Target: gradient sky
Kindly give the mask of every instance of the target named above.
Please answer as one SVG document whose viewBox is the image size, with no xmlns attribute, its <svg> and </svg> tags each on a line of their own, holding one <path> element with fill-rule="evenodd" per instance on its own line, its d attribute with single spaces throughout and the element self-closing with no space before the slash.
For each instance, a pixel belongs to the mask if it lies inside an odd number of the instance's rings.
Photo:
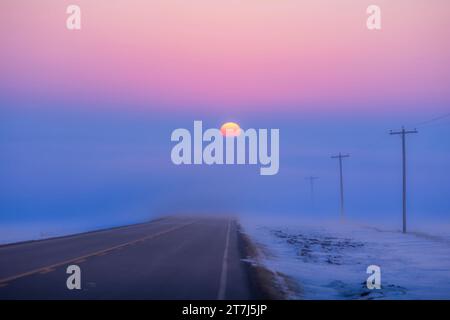
<svg viewBox="0 0 450 320">
<path fill-rule="evenodd" d="M 246 110 L 272 112 L 275 105 L 283 110 L 325 112 L 341 110 L 388 111 L 395 105 L 397 112 L 422 108 L 423 103 L 433 102 L 437 109 L 449 104 L 448 85 L 450 81 L 449 2 L 445 0 L 380 0 L 375 2 L 382 8 L 382 31 L 369 31 L 366 27 L 366 7 L 374 1 L 350 0 L 226 0 L 80 1 L 43 0 L 39 1 L 7 0 L 2 2 L 0 35 L 2 40 L 0 67 L 2 71 L 1 88 L 10 94 L 20 94 L 25 102 L 32 104 L 36 98 L 59 102 L 78 102 L 76 109 L 91 101 L 98 108 L 110 109 L 114 103 L 120 108 L 142 108 L 148 110 Z M 76 2 L 82 9 L 82 31 L 69 32 L 65 27 L 65 7 Z"/>
<path fill-rule="evenodd" d="M 398 224 L 401 201 L 400 139 L 386 134 L 404 124 L 411 127 L 450 111 L 450 2 L 443 0 L 307 0 L 141 0 L 113 1 L 3 0 L 0 4 L 0 155 L 0 220 L 3 224 L 66 223 L 106 224 L 110 221 L 130 222 L 147 215 L 188 211 L 221 211 L 242 214 L 301 215 L 335 217 L 338 209 L 337 163 L 328 157 L 335 152 L 350 152 L 353 156 L 345 163 L 348 215 L 358 220 L 389 219 Z M 170 132 L 177 127 L 192 127 L 192 120 L 204 120 L 205 126 L 216 127 L 227 121 L 236 121 L 246 128 L 281 128 L 281 172 L 275 177 L 260 177 L 256 167 L 174 167 L 170 161 Z M 420 134 L 408 138 L 411 211 L 418 217 L 450 220 L 450 185 L 449 120 L 445 119 L 418 127 Z M 65 28 L 66 6 L 78 3 L 82 12 L 82 31 L 70 31 Z M 366 7 L 377 3 L 382 9 L 382 31 L 369 31 L 366 27 Z M 312 215 L 305 175 L 319 175 L 316 212 Z"/>
</svg>

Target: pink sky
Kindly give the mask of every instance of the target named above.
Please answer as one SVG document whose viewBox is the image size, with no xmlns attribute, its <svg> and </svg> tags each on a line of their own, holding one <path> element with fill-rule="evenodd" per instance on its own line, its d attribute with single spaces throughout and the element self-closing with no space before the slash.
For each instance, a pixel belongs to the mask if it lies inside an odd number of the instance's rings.
<svg viewBox="0 0 450 320">
<path fill-rule="evenodd" d="M 2 0 L 0 14 L 0 36 L 2 43 L 0 54 L 0 93 L 20 97 L 29 101 L 50 100 L 95 103 L 100 109 L 115 106 L 168 110 L 194 109 L 203 110 L 227 108 L 237 110 L 312 110 L 320 112 L 361 109 L 387 111 L 394 106 L 400 111 L 424 108 L 429 104 L 440 106 L 450 102 L 450 2 L 443 0 L 306 0 L 122 0 L 112 1 Z M 78 4 L 82 11 L 82 31 L 68 31 L 65 26 L 67 4 Z M 382 31 L 369 31 L 366 27 L 366 7 L 375 3 L 382 8 Z"/>
</svg>

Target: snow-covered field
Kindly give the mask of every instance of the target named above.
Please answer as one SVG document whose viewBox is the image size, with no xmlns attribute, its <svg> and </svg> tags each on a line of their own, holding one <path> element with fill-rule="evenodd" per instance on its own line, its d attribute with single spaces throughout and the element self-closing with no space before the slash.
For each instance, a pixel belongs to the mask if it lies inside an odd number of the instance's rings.
<svg viewBox="0 0 450 320">
<path fill-rule="evenodd" d="M 319 226 L 308 224 L 257 223 L 250 221 L 243 221 L 244 231 L 263 249 L 262 262 L 268 269 L 281 273 L 293 279 L 298 285 L 298 289 L 290 294 L 291 299 L 450 299 L 450 236 L 441 235 L 437 236 L 423 233 L 403 234 L 397 231 L 392 231 L 350 224 L 341 224 L 337 223 Z M 369 275 L 365 272 L 369 265 L 378 265 L 381 269 L 381 289 L 367 290 L 366 281 Z"/>
<path fill-rule="evenodd" d="M 5 244 L 31 240 L 39 240 L 86 232 L 105 229 L 127 225 L 146 221 L 145 219 L 137 220 L 139 219 L 127 220 L 111 219 L 110 223 L 94 222 L 71 222 L 73 221 L 65 222 L 65 221 L 57 223 L 22 223 L 0 224 L 0 245 Z"/>
</svg>

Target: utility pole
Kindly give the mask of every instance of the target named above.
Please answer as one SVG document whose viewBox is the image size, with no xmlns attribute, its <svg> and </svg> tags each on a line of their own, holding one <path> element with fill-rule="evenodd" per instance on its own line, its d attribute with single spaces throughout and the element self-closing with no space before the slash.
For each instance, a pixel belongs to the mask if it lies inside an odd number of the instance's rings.
<svg viewBox="0 0 450 320">
<path fill-rule="evenodd" d="M 406 131 L 403 125 L 401 131 L 390 131 L 390 135 L 401 135 L 402 139 L 402 160 L 403 182 L 403 193 L 402 197 L 403 207 L 403 233 L 406 233 L 406 136 L 407 134 L 418 133 L 417 129 L 411 130 L 407 130 Z"/>
<path fill-rule="evenodd" d="M 351 156 L 348 154 L 343 154 L 339 153 L 338 155 L 331 156 L 331 158 L 335 159 L 339 159 L 340 182 L 340 208 L 341 220 L 343 220 L 345 211 L 344 208 L 344 192 L 343 179 L 342 160 L 343 158 L 347 158 Z"/>
<path fill-rule="evenodd" d="M 310 176 L 305 178 L 307 180 L 309 180 L 310 184 L 310 190 L 311 204 L 311 208 L 313 212 L 315 208 L 314 203 L 314 181 L 320 178 L 314 176 Z"/>
</svg>

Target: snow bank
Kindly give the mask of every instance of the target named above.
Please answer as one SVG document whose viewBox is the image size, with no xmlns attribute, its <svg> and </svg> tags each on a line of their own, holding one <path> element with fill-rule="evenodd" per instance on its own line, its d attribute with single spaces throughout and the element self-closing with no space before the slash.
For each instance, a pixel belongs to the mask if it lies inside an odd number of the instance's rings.
<svg viewBox="0 0 450 320">
<path fill-rule="evenodd" d="M 277 223 L 271 222 L 256 223 L 246 219 L 243 223 L 244 229 L 252 239 L 272 253 L 263 258 L 264 265 L 273 271 L 280 272 L 294 279 L 301 289 L 291 298 L 298 299 L 450 299 L 450 236 L 438 236 L 421 233 L 403 234 L 399 232 L 355 225 L 338 223 L 322 225 Z M 378 265 L 381 269 L 381 289 L 368 290 L 366 286 L 367 275 L 366 270 L 369 265 Z"/>
</svg>

